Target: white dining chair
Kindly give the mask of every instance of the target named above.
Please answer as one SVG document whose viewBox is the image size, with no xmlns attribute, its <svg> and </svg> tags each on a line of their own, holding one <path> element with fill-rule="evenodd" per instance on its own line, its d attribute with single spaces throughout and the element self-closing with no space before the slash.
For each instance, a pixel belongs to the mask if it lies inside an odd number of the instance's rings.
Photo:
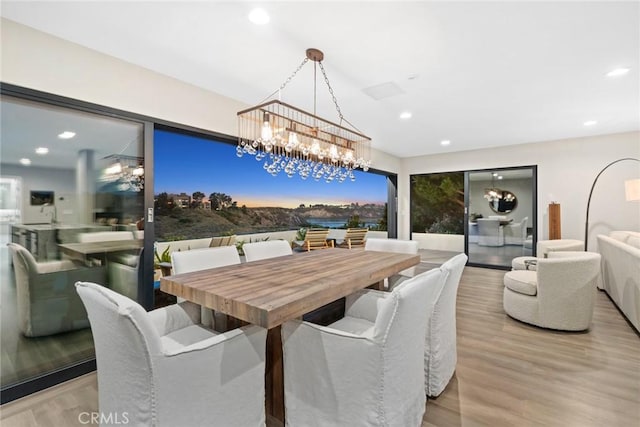
<svg viewBox="0 0 640 427">
<path fill-rule="evenodd" d="M 251 325 L 220 334 L 200 324 L 200 308 L 189 301 L 147 312 L 136 302 L 103 286 L 87 282 L 77 282 L 75 287 L 87 310 L 94 340 L 97 366 L 99 414 L 113 417 L 117 416 L 128 425 L 141 426 L 190 426 L 211 425 L 243 427 L 248 426 L 265 426 L 265 367 L 266 329 Z"/>
<path fill-rule="evenodd" d="M 242 246 L 245 256 L 246 262 L 249 262 L 283 256 L 293 255 L 291 245 L 286 240 L 274 240 L 272 241 L 266 241 L 246 243 Z"/>
<path fill-rule="evenodd" d="M 365 250 L 370 251 L 390 252 L 397 253 L 417 254 L 419 247 L 417 241 L 409 240 L 370 238 L 365 241 Z M 416 268 L 415 266 L 404 270 L 386 279 L 385 280 L 385 287 L 389 290 L 403 281 L 414 276 Z"/>
<path fill-rule="evenodd" d="M 440 267 L 446 274 L 445 284 L 435 303 L 427 331 L 425 349 L 425 391 L 428 396 L 435 397 L 442 393 L 454 374 L 457 362 L 457 348 L 456 337 L 457 333 L 456 322 L 456 308 L 457 292 L 461 277 L 468 258 L 466 254 L 461 253 L 448 260 Z"/>
<path fill-rule="evenodd" d="M 438 268 L 416 276 L 395 287 L 391 292 L 364 290 L 347 297 L 345 317 L 326 327 L 298 320 L 287 322 L 282 326 L 285 393 L 285 410 L 288 426 L 360 426 L 417 427 L 421 425 L 426 403 L 424 384 L 424 354 L 427 323 L 437 296 L 444 285 L 445 273 Z"/>
<path fill-rule="evenodd" d="M 219 247 L 212 247 L 182 251 L 173 251 L 171 255 L 173 274 L 179 274 L 226 266 L 240 264 L 241 261 L 237 250 L 235 246 L 223 246 Z M 225 314 L 214 312 L 213 310 L 203 307 L 201 315 L 203 324 L 220 331 L 226 330 L 227 324 L 227 318 Z"/>
<path fill-rule="evenodd" d="M 504 246 L 505 242 L 504 237 L 504 229 L 500 222 L 501 221 L 498 216 L 497 218 L 477 218 L 478 234 L 478 246 L 482 246 L 499 247 Z"/>
</svg>

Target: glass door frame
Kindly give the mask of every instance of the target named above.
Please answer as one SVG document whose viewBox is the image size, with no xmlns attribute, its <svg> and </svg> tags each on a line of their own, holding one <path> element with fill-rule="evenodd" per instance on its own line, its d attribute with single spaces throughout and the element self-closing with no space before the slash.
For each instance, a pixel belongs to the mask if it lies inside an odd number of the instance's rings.
<svg viewBox="0 0 640 427">
<path fill-rule="evenodd" d="M 510 270 L 512 266 L 500 266 L 473 262 L 469 255 L 469 215 L 470 193 L 470 183 L 469 174 L 474 173 L 508 171 L 526 169 L 531 169 L 532 173 L 532 217 L 531 221 L 532 227 L 532 255 L 536 257 L 536 246 L 538 239 L 538 233 L 537 229 L 538 219 L 538 205 L 537 182 L 537 165 L 524 165 L 520 166 L 493 168 L 489 168 L 470 170 L 464 171 L 464 185 L 465 189 L 464 202 L 464 248 L 465 254 L 469 257 L 468 266 L 497 269 L 502 270 Z"/>
</svg>

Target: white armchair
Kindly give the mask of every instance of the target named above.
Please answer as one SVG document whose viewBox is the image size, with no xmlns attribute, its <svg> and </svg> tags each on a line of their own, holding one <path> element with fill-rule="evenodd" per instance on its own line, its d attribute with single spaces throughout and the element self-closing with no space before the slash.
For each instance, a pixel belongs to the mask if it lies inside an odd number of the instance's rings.
<svg viewBox="0 0 640 427">
<path fill-rule="evenodd" d="M 392 292 L 365 290 L 347 297 L 345 318 L 326 327 L 300 321 L 286 322 L 282 328 L 284 361 L 285 405 L 287 424 L 293 426 L 396 426 L 400 427 L 420 426 L 425 409 L 426 399 L 424 384 L 424 346 L 427 323 L 437 296 L 444 285 L 444 273 L 438 268 L 410 279 L 395 287 Z"/>
<path fill-rule="evenodd" d="M 293 253 L 290 245 L 287 241 L 281 240 L 274 240 L 272 241 L 265 241 L 249 243 L 245 243 L 242 247 L 244 252 L 246 261 L 249 262 L 265 259 L 283 256 L 292 255 Z"/>
<path fill-rule="evenodd" d="M 14 243 L 7 244 L 11 253 L 14 267 L 16 288 L 18 320 L 20 330 L 26 337 L 34 337 L 45 336 L 68 331 L 87 328 L 89 324 L 86 312 L 73 286 L 76 281 L 83 280 L 91 280 L 101 283 L 106 283 L 106 275 L 104 267 L 86 267 L 68 260 L 45 262 L 37 262 L 33 256 L 26 248 Z"/>
<path fill-rule="evenodd" d="M 457 362 L 456 327 L 456 303 L 458 286 L 468 257 L 462 252 L 450 259 L 441 266 L 441 270 L 447 275 L 444 286 L 436 301 L 427 329 L 425 353 L 425 390 L 427 395 L 433 397 L 440 395 L 447 385 L 454 374 Z"/>
<path fill-rule="evenodd" d="M 527 238 L 527 229 L 528 217 L 524 217 L 519 223 L 515 223 L 504 226 L 504 236 L 506 245 L 518 245 L 522 246 Z"/>
<path fill-rule="evenodd" d="M 508 315 L 518 320 L 541 327 L 560 330 L 577 331 L 588 329 L 592 318 L 596 288 L 600 274 L 600 254 L 585 252 L 549 252 L 548 258 L 538 259 L 537 271 L 515 270 L 506 273 L 504 277 L 503 306 Z"/>
<path fill-rule="evenodd" d="M 391 252 L 398 253 L 417 254 L 419 247 L 417 241 L 407 240 L 389 239 L 371 238 L 366 240 L 365 245 L 365 250 L 372 251 Z M 410 267 L 390 277 L 386 280 L 388 289 L 391 290 L 392 288 L 408 278 L 414 277 L 415 273 L 416 267 Z"/>
<path fill-rule="evenodd" d="M 265 426 L 264 386 L 266 329 L 255 326 L 247 326 L 222 334 L 218 334 L 200 325 L 200 311 L 198 306 L 187 302 L 147 312 L 136 302 L 104 287 L 91 283 L 77 282 L 76 289 L 87 309 L 95 342 L 100 414 L 127 416 L 128 424 L 138 426 L 182 426 L 215 425 L 234 427 Z"/>
<path fill-rule="evenodd" d="M 504 233 L 503 226 L 500 225 L 500 218 L 477 218 L 478 236 L 478 246 L 490 246 L 495 247 L 504 246 Z"/>
</svg>

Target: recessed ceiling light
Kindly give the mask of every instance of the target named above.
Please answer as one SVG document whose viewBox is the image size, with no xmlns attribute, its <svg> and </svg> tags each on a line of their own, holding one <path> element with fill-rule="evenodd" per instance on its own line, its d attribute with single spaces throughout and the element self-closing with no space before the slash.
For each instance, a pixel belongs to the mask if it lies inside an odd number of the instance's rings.
<svg viewBox="0 0 640 427">
<path fill-rule="evenodd" d="M 617 77 L 622 76 L 627 74 L 630 70 L 629 68 L 618 68 L 611 71 L 606 74 L 607 77 Z"/>
<path fill-rule="evenodd" d="M 21 164 L 26 166 L 31 165 L 31 160 L 27 158 L 21 158 L 19 161 Z"/>
<path fill-rule="evenodd" d="M 598 121 L 592 120 L 588 120 L 590 121 L 586 121 L 582 124 L 585 126 L 592 126 L 598 123 L 596 122 Z"/>
<path fill-rule="evenodd" d="M 401 113 L 399 117 L 404 120 L 410 119 L 412 117 L 412 113 L 408 111 L 405 111 Z"/>
<path fill-rule="evenodd" d="M 269 16 L 265 10 L 261 8 L 258 8 L 254 9 L 249 13 L 248 18 L 251 22 L 257 25 L 263 25 L 267 24 L 270 20 Z"/>
<path fill-rule="evenodd" d="M 58 138 L 63 139 L 69 139 L 73 138 L 76 134 L 75 132 L 69 131 L 64 131 L 58 135 Z"/>
<path fill-rule="evenodd" d="M 449 140 L 443 140 L 439 143 L 443 146 L 447 146 L 450 145 L 451 141 Z"/>
<path fill-rule="evenodd" d="M 50 150 L 46 147 L 39 147 L 35 149 L 36 154 L 43 155 L 47 154 L 49 151 Z"/>
<path fill-rule="evenodd" d="M 497 177 L 498 175 L 498 173 L 492 173 L 492 176 Z"/>
<path fill-rule="evenodd" d="M 499 175 L 497 177 L 498 180 L 502 180 L 503 178 L 503 176 Z"/>
</svg>

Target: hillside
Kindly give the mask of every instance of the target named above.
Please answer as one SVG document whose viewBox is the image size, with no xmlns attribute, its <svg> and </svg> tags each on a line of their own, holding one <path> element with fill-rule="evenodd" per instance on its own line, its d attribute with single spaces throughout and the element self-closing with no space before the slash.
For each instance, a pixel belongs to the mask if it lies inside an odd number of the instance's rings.
<svg viewBox="0 0 640 427">
<path fill-rule="evenodd" d="M 291 209 L 272 207 L 251 208 L 235 206 L 213 211 L 201 208 L 189 208 L 157 209 L 155 225 L 155 232 L 158 240 L 169 240 L 192 239 L 217 235 L 244 234 L 282 230 L 295 229 L 312 226 L 309 219 L 329 219 L 342 220 L 346 223 L 351 216 L 358 215 L 362 221 L 376 222 L 384 216 L 384 205 L 352 205 L 348 207 L 321 205 L 317 206 Z"/>
</svg>

